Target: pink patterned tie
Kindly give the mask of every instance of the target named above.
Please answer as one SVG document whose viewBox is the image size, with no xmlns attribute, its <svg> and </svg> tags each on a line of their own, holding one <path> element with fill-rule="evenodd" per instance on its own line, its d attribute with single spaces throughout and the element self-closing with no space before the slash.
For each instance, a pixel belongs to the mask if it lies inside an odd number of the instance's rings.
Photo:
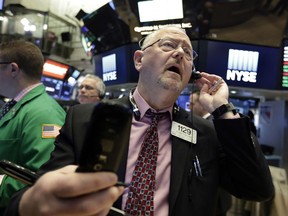
<svg viewBox="0 0 288 216">
<path fill-rule="evenodd" d="M 17 103 L 15 100 L 10 100 L 12 101 L 9 101 L 3 105 L 1 114 L 0 115 L 0 121 L 5 114 L 6 116 L 6 112 L 7 114 L 11 108 Z"/>
<path fill-rule="evenodd" d="M 157 127 L 158 122 L 163 115 L 163 113 L 159 114 L 153 113 L 149 110 L 145 113 L 152 117 L 152 122 L 150 126 L 147 130 L 141 148 L 140 152 L 138 156 L 132 178 L 131 184 L 129 188 L 130 189 L 127 200 L 125 208 L 125 212 L 129 215 L 137 215 L 154 216 L 154 201 L 155 181 L 157 161 L 158 147 L 159 142 L 158 138 Z"/>
</svg>

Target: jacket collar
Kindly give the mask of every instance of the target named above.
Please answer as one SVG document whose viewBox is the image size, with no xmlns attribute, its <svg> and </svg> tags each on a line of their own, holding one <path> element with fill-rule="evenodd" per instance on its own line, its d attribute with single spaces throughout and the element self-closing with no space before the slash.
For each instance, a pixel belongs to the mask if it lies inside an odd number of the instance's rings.
<svg viewBox="0 0 288 216">
<path fill-rule="evenodd" d="M 44 93 L 45 93 L 45 86 L 42 84 L 34 88 L 30 91 L 19 101 L 14 105 L 11 109 L 0 121 L 0 127 L 6 122 L 13 118 L 16 115 L 23 105 L 35 98 Z"/>
</svg>

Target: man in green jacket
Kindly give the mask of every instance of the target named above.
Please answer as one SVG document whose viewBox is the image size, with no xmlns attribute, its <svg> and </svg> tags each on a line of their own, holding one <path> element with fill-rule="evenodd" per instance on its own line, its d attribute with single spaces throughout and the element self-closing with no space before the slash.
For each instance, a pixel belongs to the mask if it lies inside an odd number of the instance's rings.
<svg viewBox="0 0 288 216">
<path fill-rule="evenodd" d="M 46 93 L 44 85 L 41 82 L 42 70 L 44 62 L 44 58 L 40 50 L 35 44 L 25 41 L 11 41 L 0 44 L 0 94 L 14 101 L 13 106 L 8 112 L 4 105 L 0 111 L 0 160 L 6 159 L 29 169 L 35 171 L 50 158 L 50 153 L 54 148 L 54 139 L 58 134 L 60 129 L 64 122 L 66 113 L 57 102 Z M 6 205 L 13 193 L 25 185 L 16 180 L 5 175 L 0 170 L 0 215 L 2 215 Z"/>
</svg>

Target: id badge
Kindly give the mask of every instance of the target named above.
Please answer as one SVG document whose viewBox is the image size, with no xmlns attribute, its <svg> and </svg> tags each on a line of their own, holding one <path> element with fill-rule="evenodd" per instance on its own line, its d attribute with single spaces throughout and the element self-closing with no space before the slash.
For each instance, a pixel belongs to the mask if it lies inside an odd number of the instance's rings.
<svg viewBox="0 0 288 216">
<path fill-rule="evenodd" d="M 177 122 L 173 121 L 172 123 L 171 132 L 172 135 L 181 139 L 185 140 L 194 144 L 196 144 L 197 140 L 197 131 L 191 128 Z"/>
</svg>

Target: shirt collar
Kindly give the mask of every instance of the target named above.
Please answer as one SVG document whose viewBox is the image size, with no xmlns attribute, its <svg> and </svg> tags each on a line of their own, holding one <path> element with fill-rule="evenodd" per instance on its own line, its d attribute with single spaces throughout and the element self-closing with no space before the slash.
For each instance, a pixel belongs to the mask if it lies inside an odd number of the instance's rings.
<svg viewBox="0 0 288 216">
<path fill-rule="evenodd" d="M 36 83 L 38 84 L 34 84 L 30 86 L 29 86 L 21 91 L 14 99 L 14 100 L 18 102 L 19 101 L 30 91 L 38 86 L 42 84 L 43 83 Z"/>
<path fill-rule="evenodd" d="M 142 119 L 148 109 L 150 109 L 155 112 L 158 113 L 162 112 L 166 112 L 168 111 L 170 115 L 171 120 L 172 119 L 172 115 L 173 105 L 169 107 L 162 110 L 157 111 L 151 107 L 149 105 L 140 94 L 138 90 L 138 88 L 137 87 L 133 93 L 133 97 L 138 108 L 140 112 L 140 119 Z"/>
</svg>

